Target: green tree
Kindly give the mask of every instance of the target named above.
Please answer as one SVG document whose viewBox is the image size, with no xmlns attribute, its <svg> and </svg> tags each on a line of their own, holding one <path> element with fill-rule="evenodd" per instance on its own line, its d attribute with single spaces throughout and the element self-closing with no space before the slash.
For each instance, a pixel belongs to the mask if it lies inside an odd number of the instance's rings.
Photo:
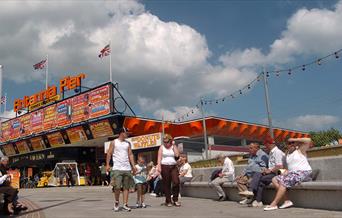
<svg viewBox="0 0 342 218">
<path fill-rule="evenodd" d="M 310 133 L 312 139 L 314 144 L 314 146 L 319 147 L 324 146 L 338 140 L 342 138 L 342 136 L 339 130 L 332 128 L 330 129 L 325 131 L 311 132 Z"/>
</svg>

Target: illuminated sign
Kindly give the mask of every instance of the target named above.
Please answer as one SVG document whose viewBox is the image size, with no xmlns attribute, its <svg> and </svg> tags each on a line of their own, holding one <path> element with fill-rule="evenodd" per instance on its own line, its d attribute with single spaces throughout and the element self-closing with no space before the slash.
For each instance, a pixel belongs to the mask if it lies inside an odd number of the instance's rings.
<svg viewBox="0 0 342 218">
<path fill-rule="evenodd" d="M 106 136 L 110 136 L 113 135 L 113 131 L 108 120 L 104 120 L 102 121 L 101 121 L 93 123 L 90 124 L 90 129 L 95 139 L 96 138 L 102 137 Z"/>
<path fill-rule="evenodd" d="M 17 142 L 16 144 L 17 150 L 18 148 L 19 153 L 26 153 L 30 151 L 30 150 L 26 142 L 27 141 L 19 141 L 21 142 Z"/>
<path fill-rule="evenodd" d="M 110 85 L 107 84 L 69 98 L 47 106 L 43 108 L 25 114 L 21 116 L 1 123 L 0 142 L 5 143 L 10 140 L 15 140 L 33 134 L 38 134 L 44 131 L 49 131 L 59 127 L 65 127 L 72 124 L 77 124 L 83 121 L 86 121 L 90 119 L 102 117 L 111 113 L 111 96 Z M 106 127 L 105 132 L 101 133 L 94 129 L 96 133 L 95 135 L 101 137 L 100 135 L 105 134 L 113 135 L 112 129 Z M 107 125 L 110 127 L 110 124 Z"/>
<path fill-rule="evenodd" d="M 47 137 L 52 148 L 53 147 L 57 147 L 62 145 L 65 144 L 62 134 L 60 132 L 57 132 L 49 134 L 48 133 Z"/>
<path fill-rule="evenodd" d="M 87 137 L 83 129 L 83 127 L 79 126 L 77 127 L 76 127 L 69 129 L 66 130 L 68 136 L 71 143 L 76 143 L 78 142 L 87 140 Z"/>
<path fill-rule="evenodd" d="M 61 98 L 60 97 L 57 93 L 57 87 L 55 86 L 50 86 L 45 90 L 41 91 L 30 96 L 26 96 L 25 95 L 23 99 L 15 99 L 14 104 L 14 112 L 18 112 L 20 110 L 24 108 L 29 108 L 29 110 L 34 110 L 43 106 L 51 102 L 57 101 Z M 71 90 L 76 89 L 76 88 L 81 86 L 81 80 L 85 78 L 87 76 L 86 75 L 82 73 L 76 76 L 67 76 L 60 80 L 60 91 L 62 94 L 66 90 Z"/>
<path fill-rule="evenodd" d="M 161 133 L 153 133 L 155 134 L 151 134 L 134 137 L 127 139 L 131 144 L 132 150 L 137 149 L 147 148 L 160 146 L 162 143 L 162 139 L 161 141 L 162 135 Z"/>
</svg>

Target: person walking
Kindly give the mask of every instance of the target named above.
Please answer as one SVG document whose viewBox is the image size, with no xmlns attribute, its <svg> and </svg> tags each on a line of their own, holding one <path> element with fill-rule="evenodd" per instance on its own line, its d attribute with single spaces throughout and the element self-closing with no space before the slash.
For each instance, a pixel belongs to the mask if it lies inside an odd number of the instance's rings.
<svg viewBox="0 0 342 218">
<path fill-rule="evenodd" d="M 175 160 L 179 158 L 179 151 L 176 145 L 173 144 L 173 139 L 171 135 L 165 134 L 163 138 L 163 145 L 159 147 L 158 156 L 158 161 L 157 170 L 161 173 L 165 198 L 165 206 L 170 207 L 174 206 L 178 207 L 182 206 L 178 200 L 180 180 L 179 182 L 179 171 L 177 165 L 177 160 Z M 173 205 L 171 199 L 171 191 L 172 195 Z"/>
<path fill-rule="evenodd" d="M 147 189 L 147 170 L 144 157 L 140 156 L 138 158 L 138 164 L 135 166 L 137 170 L 135 175 L 134 176 L 134 180 L 137 192 L 137 198 L 136 207 L 139 208 L 146 208 L 146 203 L 145 205 L 144 199 L 145 193 Z"/>
<path fill-rule="evenodd" d="M 66 177 L 67 181 L 65 182 L 67 182 L 67 186 L 70 187 L 70 186 L 74 186 L 75 182 L 74 184 L 74 181 L 72 173 L 72 169 L 70 165 L 68 165 L 66 169 Z"/>
<path fill-rule="evenodd" d="M 131 209 L 128 205 L 129 190 L 131 186 L 133 180 L 132 175 L 132 171 L 135 175 L 136 170 L 133 153 L 132 154 L 131 146 L 130 142 L 127 141 L 128 135 L 127 129 L 123 127 L 120 129 L 118 138 L 111 142 L 109 148 L 107 152 L 106 161 L 106 169 L 108 173 L 111 170 L 110 165 L 109 166 L 111 157 L 113 161 L 112 171 L 113 169 L 113 175 L 112 179 L 114 179 L 113 186 L 115 202 L 114 203 L 114 210 L 115 212 L 119 211 L 119 202 L 121 187 L 123 190 L 123 205 L 122 209 L 129 212 Z"/>
<path fill-rule="evenodd" d="M 101 182 L 102 186 L 106 185 L 107 187 L 109 184 L 107 178 L 107 173 L 105 163 L 101 163 L 103 164 L 99 167 L 101 174 Z"/>
<path fill-rule="evenodd" d="M 230 159 L 229 157 L 226 157 L 222 154 L 218 156 L 218 159 L 219 163 L 223 165 L 222 169 L 218 174 L 216 178 L 212 180 L 209 184 L 211 187 L 215 189 L 218 195 L 219 196 L 218 201 L 224 201 L 228 198 L 227 197 L 222 187 L 224 183 L 234 181 L 235 175 L 235 171 L 233 163 Z"/>
</svg>

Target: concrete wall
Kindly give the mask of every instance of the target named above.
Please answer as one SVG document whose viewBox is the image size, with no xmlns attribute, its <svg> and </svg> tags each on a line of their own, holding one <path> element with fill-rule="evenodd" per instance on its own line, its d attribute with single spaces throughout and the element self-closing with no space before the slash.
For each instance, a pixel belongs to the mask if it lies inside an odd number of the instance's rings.
<svg viewBox="0 0 342 218">
<path fill-rule="evenodd" d="M 317 179 L 317 181 L 342 181 L 342 169 L 341 171 L 342 163 L 342 156 L 338 156 L 334 157 L 311 158 L 309 160 L 310 164 L 313 169 L 319 169 L 319 173 Z M 200 175 L 203 179 L 201 181 L 208 181 L 210 176 L 214 170 L 219 169 L 218 167 L 215 167 L 211 168 L 199 168 L 193 169 L 194 178 L 195 177 L 200 177 Z M 235 174 L 236 176 L 241 174 L 246 165 L 235 165 Z M 200 181 L 199 179 L 196 179 L 196 181 Z"/>
</svg>

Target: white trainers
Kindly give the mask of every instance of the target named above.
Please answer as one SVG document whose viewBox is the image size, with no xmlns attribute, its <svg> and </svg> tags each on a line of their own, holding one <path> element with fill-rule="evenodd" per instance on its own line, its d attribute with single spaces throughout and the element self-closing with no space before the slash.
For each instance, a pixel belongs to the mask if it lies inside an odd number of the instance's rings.
<svg viewBox="0 0 342 218">
<path fill-rule="evenodd" d="M 242 200 L 238 203 L 242 205 L 247 205 L 250 201 L 250 199 L 246 198 Z"/>
<path fill-rule="evenodd" d="M 254 196 L 254 193 L 250 191 L 246 190 L 247 191 L 239 192 L 239 195 L 249 196 L 250 197 Z"/>
<path fill-rule="evenodd" d="M 124 204 L 122 208 L 124 211 L 130 212 L 131 210 L 131 208 L 126 205 L 128 204 Z"/>
<path fill-rule="evenodd" d="M 252 207 L 263 207 L 263 203 L 261 202 L 259 202 L 255 200 L 252 202 Z"/>
<path fill-rule="evenodd" d="M 150 196 L 152 196 L 156 197 L 158 195 L 155 193 L 150 193 Z"/>
<path fill-rule="evenodd" d="M 147 207 L 145 203 L 143 203 L 139 206 L 142 208 L 146 208 Z"/>
<path fill-rule="evenodd" d="M 114 212 L 118 212 L 119 210 L 119 202 L 115 202 L 117 203 L 114 203 Z"/>
<path fill-rule="evenodd" d="M 294 205 L 292 201 L 288 200 L 289 201 L 285 201 L 279 208 L 280 209 L 285 209 L 293 206 Z"/>
<path fill-rule="evenodd" d="M 269 205 L 265 207 L 264 210 L 265 211 L 271 211 L 279 209 L 278 208 L 278 206 L 269 206 Z"/>
</svg>

